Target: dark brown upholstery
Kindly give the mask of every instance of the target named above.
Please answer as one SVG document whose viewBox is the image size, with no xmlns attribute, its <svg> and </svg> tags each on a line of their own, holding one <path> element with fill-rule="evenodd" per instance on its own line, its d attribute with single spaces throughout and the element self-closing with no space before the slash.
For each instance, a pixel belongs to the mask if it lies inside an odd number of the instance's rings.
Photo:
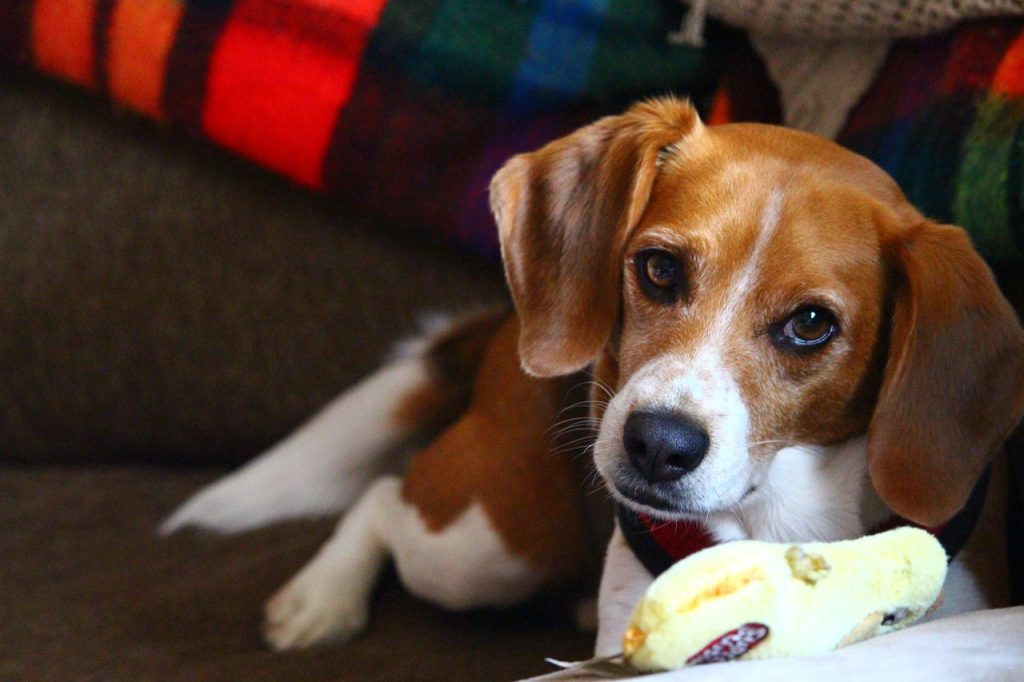
<svg viewBox="0 0 1024 682">
<path fill-rule="evenodd" d="M 210 147 L 128 115 L 117 117 L 82 94 L 17 76 L 0 87 L 0 253 L 0 322 L 0 460 L 146 459 L 237 462 L 277 438 L 346 385 L 372 368 L 396 338 L 416 330 L 415 315 L 426 308 L 465 306 L 500 299 L 504 292 L 499 268 L 349 218 L 320 198 Z"/>
<path fill-rule="evenodd" d="M 82 94 L 20 74 L 0 76 L 0 481 L 0 680 L 104 679 L 507 679 L 546 670 L 542 656 L 583 657 L 589 646 L 551 599 L 512 613 L 455 616 L 407 597 L 391 576 L 379 591 L 370 632 L 346 648 L 272 656 L 260 643 L 258 627 L 262 601 L 313 554 L 332 526 L 331 521 L 287 525 L 227 540 L 190 534 L 158 541 L 153 529 L 179 502 L 225 469 L 198 469 L 181 464 L 239 463 L 265 447 L 375 365 L 395 339 L 415 329 L 415 315 L 424 308 L 463 307 L 499 300 L 504 296 L 499 268 L 405 238 L 401 232 L 345 219 L 339 208 L 227 155 L 128 115 L 117 117 Z"/>
<path fill-rule="evenodd" d="M 383 680 L 507 680 L 546 670 L 544 656 L 585 657 L 590 639 L 576 631 L 557 604 L 542 602 L 514 612 L 457 615 L 438 610 L 408 596 L 391 575 L 377 591 L 369 632 L 345 647 L 275 655 L 260 645 L 259 624 L 262 602 L 309 558 L 331 530 L 332 522 L 290 524 L 227 539 L 188 533 L 161 541 L 152 530 L 168 509 L 214 474 L 120 465 L 116 467 L 0 468 L 0 680 L 288 680 L 292 679 Z"/>
</svg>

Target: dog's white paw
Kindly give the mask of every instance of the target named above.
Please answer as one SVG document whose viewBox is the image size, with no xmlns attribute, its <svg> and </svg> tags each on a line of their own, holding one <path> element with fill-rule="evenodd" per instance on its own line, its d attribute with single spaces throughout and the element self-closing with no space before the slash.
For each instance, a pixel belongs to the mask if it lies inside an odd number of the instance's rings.
<svg viewBox="0 0 1024 682">
<path fill-rule="evenodd" d="M 287 584 L 266 603 L 263 635 L 267 644 L 276 651 L 307 648 L 328 643 L 341 643 L 347 641 L 365 629 L 369 614 L 369 604 L 366 594 L 346 594 L 347 590 L 339 587 L 337 577 L 308 573 L 299 575 Z"/>
</svg>

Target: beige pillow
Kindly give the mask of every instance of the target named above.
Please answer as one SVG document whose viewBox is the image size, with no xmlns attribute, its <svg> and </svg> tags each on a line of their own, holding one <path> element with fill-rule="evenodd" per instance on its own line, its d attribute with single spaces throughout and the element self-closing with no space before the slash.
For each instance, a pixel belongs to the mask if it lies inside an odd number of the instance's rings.
<svg viewBox="0 0 1024 682">
<path fill-rule="evenodd" d="M 894 38 L 926 35 L 945 31 L 960 21 L 985 17 L 1024 13 L 1024 0 L 690 0 L 691 12 L 698 15 L 706 13 L 715 18 L 755 34 L 817 40 Z"/>
</svg>

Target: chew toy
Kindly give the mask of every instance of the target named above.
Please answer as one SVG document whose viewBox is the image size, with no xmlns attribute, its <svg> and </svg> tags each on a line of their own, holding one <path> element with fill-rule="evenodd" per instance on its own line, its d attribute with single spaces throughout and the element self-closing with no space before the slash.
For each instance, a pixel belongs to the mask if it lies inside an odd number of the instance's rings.
<svg viewBox="0 0 1024 682">
<path fill-rule="evenodd" d="M 906 527 L 855 540 L 826 543 L 780 544 L 752 541 L 733 542 L 706 549 L 678 563 L 654 581 L 635 610 L 623 639 L 623 657 L 633 668 L 644 671 L 659 671 L 708 662 L 817 654 L 907 626 L 925 614 L 938 598 L 946 574 L 947 558 L 938 540 L 923 530 Z"/>
</svg>

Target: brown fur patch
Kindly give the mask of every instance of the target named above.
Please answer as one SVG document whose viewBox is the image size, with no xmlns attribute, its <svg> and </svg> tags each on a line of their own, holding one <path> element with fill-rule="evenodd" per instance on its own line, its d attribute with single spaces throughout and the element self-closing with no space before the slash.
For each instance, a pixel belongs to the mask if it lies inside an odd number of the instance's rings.
<svg viewBox="0 0 1024 682">
<path fill-rule="evenodd" d="M 685 138 L 700 122 L 690 104 L 668 98 L 636 104 L 624 115 L 604 118 L 536 151 L 512 158 L 491 182 L 491 205 L 497 220 L 508 281 L 523 325 L 519 345 L 523 366 L 535 376 L 557 376 L 581 370 L 593 360 L 607 342 L 618 313 L 620 254 L 624 241 L 644 211 L 656 173 L 656 161 L 662 149 Z"/>
<path fill-rule="evenodd" d="M 579 491 L 581 482 L 569 458 L 571 453 L 554 451 L 556 444 L 552 430 L 569 392 L 565 381 L 529 378 L 520 368 L 516 349 L 519 330 L 516 317 L 510 317 L 488 346 L 478 370 L 470 404 L 465 413 L 413 459 L 404 481 L 403 496 L 416 506 L 430 529 L 439 533 L 472 504 L 479 501 L 509 551 L 539 567 L 553 577 L 563 577 L 581 570 L 586 560 L 586 543 Z"/>
<path fill-rule="evenodd" d="M 398 422 L 423 428 L 437 428 L 454 420 L 468 405 L 474 376 L 478 369 L 484 353 L 495 335 L 510 313 L 506 308 L 485 311 L 456 321 L 431 341 L 425 355 L 430 371 L 430 381 L 407 394 L 397 407 L 393 415 Z"/>
<path fill-rule="evenodd" d="M 417 427 L 425 426 L 438 421 L 445 421 L 446 417 L 453 418 L 458 412 L 463 401 L 458 400 L 458 390 L 438 381 L 432 381 L 414 389 L 404 396 L 393 412 L 393 418 L 401 424 Z"/>
<path fill-rule="evenodd" d="M 506 323 L 511 312 L 507 307 L 503 306 L 465 317 L 455 322 L 433 340 L 427 352 L 427 356 L 440 375 L 453 384 L 471 386 L 480 364 L 494 337 Z"/>
<path fill-rule="evenodd" d="M 982 262 L 962 230 L 922 220 L 908 226 L 892 220 L 886 227 L 884 250 L 899 279 L 894 298 L 890 358 L 869 436 L 869 467 L 874 485 L 893 510 L 925 525 L 940 525 L 961 508 L 992 456 L 1018 422 L 1024 409 L 1024 336 L 1011 306 L 1001 295 L 987 266 Z"/>
</svg>

